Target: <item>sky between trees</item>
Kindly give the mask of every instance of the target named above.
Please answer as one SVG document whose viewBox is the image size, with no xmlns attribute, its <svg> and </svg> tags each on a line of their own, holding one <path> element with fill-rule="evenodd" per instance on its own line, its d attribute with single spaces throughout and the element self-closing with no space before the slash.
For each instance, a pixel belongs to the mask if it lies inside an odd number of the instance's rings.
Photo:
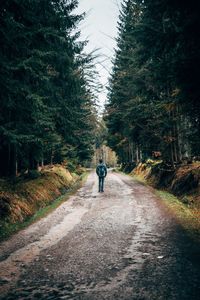
<svg viewBox="0 0 200 300">
<path fill-rule="evenodd" d="M 88 53 L 95 49 L 99 49 L 98 52 L 100 55 L 97 65 L 97 69 L 100 77 L 100 81 L 103 86 L 103 90 L 99 95 L 99 103 L 102 109 L 106 100 L 107 91 L 106 88 L 110 71 L 111 71 L 112 65 L 111 59 L 113 58 L 114 52 L 114 48 L 116 47 L 116 43 L 115 39 L 117 36 L 117 23 L 121 4 L 122 0 L 80 0 L 76 13 L 81 13 L 86 12 L 86 16 L 79 27 L 82 33 L 81 39 L 89 39 L 88 44 L 85 49 Z"/>
</svg>

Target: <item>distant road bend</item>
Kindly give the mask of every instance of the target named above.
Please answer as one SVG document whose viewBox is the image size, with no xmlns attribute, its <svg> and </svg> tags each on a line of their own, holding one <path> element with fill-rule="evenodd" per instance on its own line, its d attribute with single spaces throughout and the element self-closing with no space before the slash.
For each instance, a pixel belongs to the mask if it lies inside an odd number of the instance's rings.
<svg viewBox="0 0 200 300">
<path fill-rule="evenodd" d="M 200 299 L 200 281 L 199 272 L 200 262 L 199 247 L 187 237 L 183 230 L 159 199 L 152 192 L 150 188 L 144 186 L 125 175 L 109 172 L 105 184 L 105 193 L 98 193 L 96 173 L 91 172 L 84 186 L 73 196 L 48 216 L 15 235 L 10 239 L 0 245 L 0 299 L 87 299 L 165 300 L 186 300 Z"/>
</svg>

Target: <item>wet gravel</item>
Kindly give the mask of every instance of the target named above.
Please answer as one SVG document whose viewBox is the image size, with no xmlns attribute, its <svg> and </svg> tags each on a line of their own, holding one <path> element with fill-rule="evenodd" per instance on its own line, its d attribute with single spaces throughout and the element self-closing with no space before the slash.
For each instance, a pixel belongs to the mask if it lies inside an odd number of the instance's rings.
<svg viewBox="0 0 200 300">
<path fill-rule="evenodd" d="M 9 240 L 0 245 L 0 269 L 1 299 L 114 299 L 149 300 L 174 300 L 199 299 L 200 293 L 200 262 L 199 245 L 191 240 L 158 198 L 153 193 L 150 189 L 124 175 L 110 172 L 106 179 L 105 193 L 97 193 L 97 179 L 95 174 L 91 173 L 85 185 L 72 197 L 49 216 L 17 234 Z"/>
</svg>

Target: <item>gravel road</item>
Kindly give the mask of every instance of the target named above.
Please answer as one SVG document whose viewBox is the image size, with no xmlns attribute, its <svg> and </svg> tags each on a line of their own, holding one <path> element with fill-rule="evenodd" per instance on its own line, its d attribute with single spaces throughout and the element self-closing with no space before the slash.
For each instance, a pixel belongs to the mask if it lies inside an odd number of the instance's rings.
<svg viewBox="0 0 200 300">
<path fill-rule="evenodd" d="M 125 175 L 109 172 L 105 184 L 105 193 L 98 193 L 97 180 L 95 173 L 91 172 L 84 186 L 73 196 L 48 216 L 15 235 L 10 239 L 0 245 L 0 299 L 88 299 L 167 300 L 186 300 L 200 299 L 200 261 L 199 246 L 189 239 L 184 231 L 160 200 L 153 193 L 151 189 L 135 181 Z"/>
</svg>

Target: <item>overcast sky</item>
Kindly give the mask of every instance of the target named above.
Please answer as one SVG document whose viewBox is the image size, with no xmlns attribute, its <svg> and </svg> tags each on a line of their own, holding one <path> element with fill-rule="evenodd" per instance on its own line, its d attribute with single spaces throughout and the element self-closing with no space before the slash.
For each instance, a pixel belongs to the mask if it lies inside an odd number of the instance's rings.
<svg viewBox="0 0 200 300">
<path fill-rule="evenodd" d="M 82 39 L 88 39 L 89 41 L 88 45 L 86 46 L 85 51 L 89 52 L 97 48 L 100 48 L 99 53 L 103 55 L 99 60 L 103 62 L 97 65 L 97 69 L 99 73 L 100 77 L 100 81 L 103 85 L 105 87 L 108 81 L 109 73 L 111 70 L 112 65 L 111 62 L 114 52 L 114 48 L 116 44 L 115 39 L 117 36 L 117 23 L 119 14 L 120 4 L 122 0 L 79 0 L 79 6 L 75 13 L 87 12 L 84 21 L 81 22 L 80 27 L 82 34 Z M 102 107 L 106 100 L 106 87 L 102 92 L 99 97 L 99 102 Z"/>
</svg>

